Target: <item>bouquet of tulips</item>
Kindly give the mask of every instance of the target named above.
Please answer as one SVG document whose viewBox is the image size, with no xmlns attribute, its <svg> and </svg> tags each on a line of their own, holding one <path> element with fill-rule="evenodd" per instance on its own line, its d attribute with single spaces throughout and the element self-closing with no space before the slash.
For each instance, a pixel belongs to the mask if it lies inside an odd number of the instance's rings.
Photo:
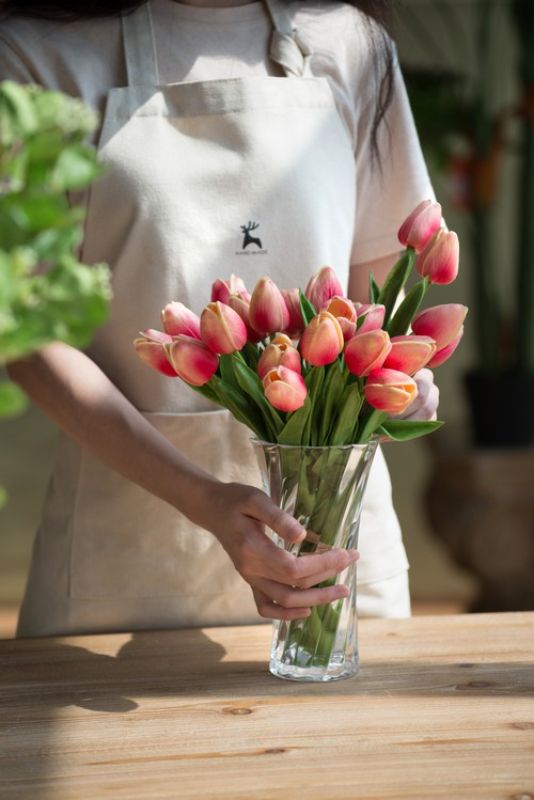
<svg viewBox="0 0 534 800">
<path fill-rule="evenodd" d="M 411 420 L 406 412 L 418 394 L 414 375 L 424 367 L 437 367 L 451 356 L 461 339 L 467 308 L 459 304 L 446 304 L 418 311 L 430 284 L 449 284 L 458 273 L 459 248 L 456 234 L 442 229 L 440 205 L 427 199 L 416 208 L 399 229 L 399 240 L 406 248 L 380 288 L 371 275 L 368 302 L 354 302 L 347 297 L 332 268 L 325 266 L 310 280 L 303 293 L 299 288 L 279 289 L 269 277 L 261 278 L 250 295 L 242 279 L 232 275 L 229 280 L 216 280 L 212 287 L 211 300 L 199 316 L 179 302 L 170 302 L 162 311 L 163 330 L 145 329 L 134 342 L 139 358 L 169 377 L 179 377 L 211 401 L 228 409 L 237 419 L 248 426 L 260 440 L 291 445 L 325 446 L 367 442 L 374 435 L 402 441 L 433 432 L 442 422 Z M 399 304 L 398 298 L 415 266 L 419 279 Z"/>
<path fill-rule="evenodd" d="M 168 376 L 179 377 L 210 400 L 226 408 L 253 431 L 259 442 L 281 445 L 276 475 L 267 479 L 274 500 L 295 516 L 309 533 L 298 546 L 277 542 L 299 556 L 334 547 L 348 548 L 357 546 L 359 508 L 377 439 L 408 440 L 431 432 L 443 424 L 436 420 L 420 420 L 410 408 L 418 393 L 417 374 L 423 367 L 437 367 L 452 355 L 462 336 L 467 307 L 457 303 L 419 310 L 430 284 L 450 284 L 458 272 L 459 247 L 456 233 L 443 230 L 440 205 L 427 199 L 416 208 L 399 229 L 399 240 L 406 248 L 380 288 L 371 275 L 367 302 L 353 302 L 346 295 L 332 268 L 326 266 L 310 279 L 305 289 L 279 289 L 269 277 L 261 278 L 250 295 L 243 281 L 235 276 L 213 283 L 211 299 L 199 317 L 179 302 L 171 302 L 162 310 L 163 331 L 145 330 L 135 342 L 136 353 L 148 364 Z M 336 643 L 350 638 L 353 624 L 341 601 L 312 608 L 310 617 L 281 623 L 276 632 L 284 631 L 283 647 L 272 646 L 286 666 L 323 668 L 337 659 Z M 352 445 L 369 443 L 369 454 L 357 463 L 351 457 Z M 419 278 L 401 300 L 400 295 L 415 267 Z M 320 588 L 336 582 L 336 578 L 322 581 Z"/>
</svg>

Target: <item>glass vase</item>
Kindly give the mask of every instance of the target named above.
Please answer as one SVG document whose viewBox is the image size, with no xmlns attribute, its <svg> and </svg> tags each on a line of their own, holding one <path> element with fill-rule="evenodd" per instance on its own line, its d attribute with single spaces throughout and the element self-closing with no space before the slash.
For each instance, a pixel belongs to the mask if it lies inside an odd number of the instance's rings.
<svg viewBox="0 0 534 800">
<path fill-rule="evenodd" d="M 307 537 L 299 544 L 289 544 L 273 533 L 276 543 L 298 557 L 333 549 L 357 548 L 359 527 L 364 492 L 377 444 L 376 439 L 366 444 L 335 446 L 293 446 L 253 441 L 262 473 L 265 490 L 277 505 L 297 519 L 307 531 Z M 317 584 L 320 588 L 340 583 L 350 588 L 348 597 L 320 606 L 314 606 L 309 617 L 290 621 L 273 620 L 270 672 L 277 677 L 300 681 L 328 681 L 351 677 L 358 672 L 359 664 L 356 607 L 357 569 L 355 563 L 334 577 Z"/>
</svg>

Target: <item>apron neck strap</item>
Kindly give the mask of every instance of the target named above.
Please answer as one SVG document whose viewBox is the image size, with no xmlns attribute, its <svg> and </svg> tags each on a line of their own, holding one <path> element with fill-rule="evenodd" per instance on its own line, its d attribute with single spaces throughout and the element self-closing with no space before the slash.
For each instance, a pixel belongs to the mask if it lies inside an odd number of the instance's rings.
<svg viewBox="0 0 534 800">
<path fill-rule="evenodd" d="M 122 34 L 128 82 L 128 86 L 156 86 L 160 83 L 150 3 L 146 2 L 134 11 L 121 14 Z M 302 39 L 298 31 L 294 28 L 284 0 L 263 0 L 274 26 L 270 43 L 269 54 L 272 60 L 282 66 L 288 77 L 305 75 L 311 50 Z"/>
<path fill-rule="evenodd" d="M 122 13 L 121 18 L 123 43 L 128 83 L 129 86 L 158 86 L 160 81 L 157 60 L 153 26 L 150 5 L 146 2 L 131 13 Z"/>
</svg>

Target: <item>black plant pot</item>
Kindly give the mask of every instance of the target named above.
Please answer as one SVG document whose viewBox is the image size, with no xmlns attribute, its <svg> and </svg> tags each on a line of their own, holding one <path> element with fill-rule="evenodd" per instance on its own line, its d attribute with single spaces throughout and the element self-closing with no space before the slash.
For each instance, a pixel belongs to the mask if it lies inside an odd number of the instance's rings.
<svg viewBox="0 0 534 800">
<path fill-rule="evenodd" d="M 474 444 L 481 447 L 528 447 L 534 443 L 534 373 L 521 374 L 516 372 L 502 373 L 495 377 L 476 372 L 470 372 L 463 377 L 470 406 Z"/>
</svg>

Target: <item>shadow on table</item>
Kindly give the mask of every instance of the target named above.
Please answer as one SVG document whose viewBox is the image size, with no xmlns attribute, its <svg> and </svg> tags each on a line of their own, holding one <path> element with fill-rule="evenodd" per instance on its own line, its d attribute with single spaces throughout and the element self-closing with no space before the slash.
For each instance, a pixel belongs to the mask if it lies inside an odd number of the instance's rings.
<svg viewBox="0 0 534 800">
<path fill-rule="evenodd" d="M 226 652 L 223 646 L 212 640 L 201 629 L 185 631 L 159 631 L 134 634 L 114 656 L 92 652 L 84 647 L 49 640 L 44 648 L 42 638 L 33 656 L 29 639 L 23 655 L 24 686 L 20 686 L 21 675 L 16 664 L 10 669 L 9 657 L 2 670 L 2 684 L 13 684 L 9 691 L 9 704 L 59 708 L 73 706 L 101 712 L 120 713 L 132 711 L 138 707 L 137 699 L 170 696 L 183 697 L 209 694 L 216 701 L 230 702 L 246 698 L 336 695 L 424 695 L 439 697 L 500 695 L 517 696 L 534 696 L 534 669 L 531 665 L 509 662 L 442 663 L 430 662 L 392 662 L 363 661 L 359 675 L 350 679 L 326 684 L 300 683 L 278 679 L 268 673 L 268 660 L 248 661 L 223 660 Z"/>
</svg>

